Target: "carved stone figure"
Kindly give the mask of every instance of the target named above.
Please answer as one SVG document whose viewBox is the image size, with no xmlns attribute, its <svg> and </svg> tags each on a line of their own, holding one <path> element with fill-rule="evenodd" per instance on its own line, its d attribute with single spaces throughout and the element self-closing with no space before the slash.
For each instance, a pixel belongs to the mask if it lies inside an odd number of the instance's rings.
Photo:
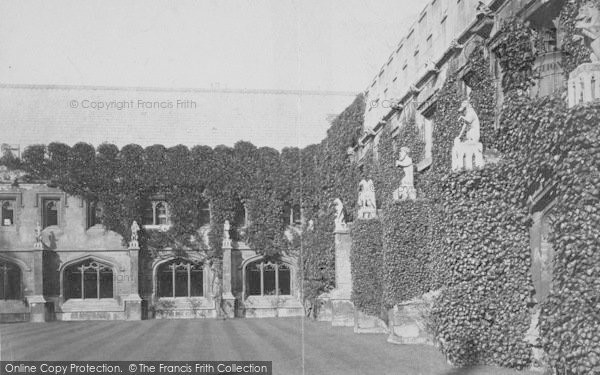
<svg viewBox="0 0 600 375">
<path fill-rule="evenodd" d="M 484 17 L 493 15 L 493 13 L 489 7 L 482 1 L 479 1 L 478 5 L 476 9 L 476 14 L 478 18 L 480 17 Z"/>
<path fill-rule="evenodd" d="M 358 211 L 358 216 L 365 219 L 375 217 L 376 215 L 376 201 L 374 184 L 371 178 L 367 181 L 368 180 L 362 179 L 359 184 Z"/>
<path fill-rule="evenodd" d="M 424 65 L 427 72 L 431 72 L 438 73 L 439 71 L 439 70 L 436 65 L 432 60 L 428 60 Z"/>
<path fill-rule="evenodd" d="M 464 100 L 461 105 L 459 112 L 464 114 L 459 117 L 459 121 L 463 121 L 464 123 L 460 133 L 458 137 L 460 139 L 465 130 L 467 125 L 469 126 L 465 137 L 467 141 L 475 142 L 479 142 L 480 136 L 480 122 L 477 114 L 472 106 L 468 100 Z"/>
<path fill-rule="evenodd" d="M 479 142 L 480 138 L 480 124 L 478 116 L 468 100 L 462 102 L 459 112 L 464 114 L 459 117 L 459 121 L 464 122 L 459 134 L 454 140 L 454 144 L 452 150 L 452 170 L 455 171 L 463 169 L 468 170 L 473 169 L 473 165 L 476 167 L 484 167 L 483 150 L 483 145 Z M 466 129 L 465 142 L 461 141 L 461 139 Z"/>
<path fill-rule="evenodd" d="M 311 231 L 314 230 L 314 222 L 311 218 L 309 221 L 308 219 L 307 231 Z"/>
<path fill-rule="evenodd" d="M 579 39 L 592 51 L 591 58 L 592 62 L 598 62 L 600 59 L 600 11 L 593 2 L 589 1 L 580 6 L 578 15 L 576 19 L 575 27 L 580 33 Z"/>
<path fill-rule="evenodd" d="M 334 201 L 335 208 L 336 212 L 336 217 L 334 222 L 335 224 L 335 229 L 337 230 L 346 228 L 346 220 L 344 211 L 344 207 L 342 201 L 338 198 L 337 197 Z"/>
<path fill-rule="evenodd" d="M 35 230 L 35 238 L 34 249 L 41 249 L 43 248 L 42 237 L 42 230 L 41 226 L 39 222 L 37 222 Z"/>
<path fill-rule="evenodd" d="M 129 246 L 131 248 L 139 248 L 139 237 L 138 233 L 140 229 L 138 223 L 134 220 L 131 226 L 131 240 Z"/>
<path fill-rule="evenodd" d="M 409 199 L 412 200 L 416 199 L 416 191 L 414 187 L 414 167 L 412 159 L 409 155 L 410 151 L 409 147 L 401 147 L 398 160 L 396 160 L 396 166 L 402 168 L 404 175 L 401 180 L 399 188 L 394 191 L 393 200 L 405 200 Z"/>
<path fill-rule="evenodd" d="M 223 227 L 224 231 L 223 232 L 223 247 L 231 247 L 231 241 L 230 234 L 231 226 L 229 220 L 225 220 Z"/>
</svg>

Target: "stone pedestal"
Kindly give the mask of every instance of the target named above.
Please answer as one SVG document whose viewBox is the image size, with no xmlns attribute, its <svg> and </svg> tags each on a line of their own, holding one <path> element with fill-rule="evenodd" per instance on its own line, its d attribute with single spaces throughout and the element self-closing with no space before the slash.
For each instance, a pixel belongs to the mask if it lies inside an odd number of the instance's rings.
<svg viewBox="0 0 600 375">
<path fill-rule="evenodd" d="M 482 143 L 467 141 L 465 142 L 455 141 L 452 151 L 452 171 L 467 170 L 471 170 L 474 168 L 480 168 L 484 166 L 483 149 Z"/>
<path fill-rule="evenodd" d="M 138 294 L 132 294 L 124 298 L 125 312 L 125 316 L 127 320 L 142 320 L 142 300 Z"/>
<path fill-rule="evenodd" d="M 39 246 L 34 246 L 33 255 L 32 273 L 34 278 L 32 288 L 32 294 L 26 297 L 30 312 L 30 322 L 45 322 L 53 319 L 52 314 L 54 310 L 53 302 L 47 302 L 43 295 L 43 254 L 44 250 Z"/>
<path fill-rule="evenodd" d="M 51 302 L 47 302 L 42 295 L 27 296 L 27 302 L 29 306 L 30 312 L 30 321 L 37 323 L 46 322 L 52 320 L 51 314 L 53 305 Z"/>
<path fill-rule="evenodd" d="M 427 314 L 433 303 L 433 299 L 440 293 L 436 292 L 430 292 L 419 298 L 415 298 L 409 301 L 396 305 L 389 312 L 389 330 L 390 334 L 387 341 L 396 344 L 424 344 L 433 345 L 433 339 L 427 332 L 425 319 Z"/>
<path fill-rule="evenodd" d="M 596 100 L 600 98 L 600 63 L 596 62 L 597 63 L 585 63 L 580 65 L 569 74 L 568 85 L 568 106 L 571 107 Z"/>
<path fill-rule="evenodd" d="M 377 317 L 365 314 L 357 309 L 355 309 L 354 318 L 354 332 L 357 333 L 388 333 L 389 331 L 387 326 L 384 321 Z"/>
<path fill-rule="evenodd" d="M 312 307 L 317 310 L 315 316 L 318 321 L 325 321 L 332 322 L 332 307 L 331 298 L 329 293 L 323 293 L 316 299 L 315 303 L 316 305 Z"/>
<path fill-rule="evenodd" d="M 235 297 L 232 293 L 233 276 L 232 271 L 232 244 L 230 239 L 224 239 L 222 248 L 223 252 L 222 275 L 223 278 L 222 283 L 222 294 L 220 302 L 217 297 L 216 304 L 220 303 L 222 306 L 215 306 L 217 314 L 224 314 L 228 318 L 235 318 Z"/>
<path fill-rule="evenodd" d="M 354 326 L 354 306 L 351 300 L 352 287 L 351 268 L 350 256 L 351 252 L 351 238 L 349 228 L 339 228 L 334 232 L 335 240 L 335 266 L 336 288 L 329 293 L 330 297 L 332 313 L 332 326 Z"/>
<path fill-rule="evenodd" d="M 359 207 L 357 217 L 360 219 L 372 219 L 377 218 L 377 209 L 373 207 Z"/>
<path fill-rule="evenodd" d="M 532 347 L 532 358 L 530 370 L 545 373 L 549 369 L 547 357 L 541 345 L 539 338 L 540 334 L 539 329 L 539 322 L 540 310 L 538 306 L 532 310 L 531 315 L 532 318 L 529 330 L 526 333 L 525 339 Z"/>
<path fill-rule="evenodd" d="M 394 190 L 393 193 L 393 201 L 398 202 L 406 200 L 416 200 L 417 196 L 417 194 L 416 189 L 412 186 L 401 186 Z"/>
<path fill-rule="evenodd" d="M 139 294 L 138 278 L 139 262 L 139 253 L 140 249 L 137 241 L 131 241 L 129 245 L 130 271 L 129 284 L 130 290 L 130 294 L 124 298 L 125 310 L 125 316 L 127 320 L 141 320 L 142 316 L 142 300 Z"/>
</svg>

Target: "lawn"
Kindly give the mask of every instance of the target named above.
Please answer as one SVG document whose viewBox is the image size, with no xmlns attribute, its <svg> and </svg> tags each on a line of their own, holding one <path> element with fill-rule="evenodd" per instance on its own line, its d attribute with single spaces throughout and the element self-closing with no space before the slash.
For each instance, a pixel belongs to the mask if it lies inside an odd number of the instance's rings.
<svg viewBox="0 0 600 375">
<path fill-rule="evenodd" d="M 394 345 L 386 343 L 386 335 L 358 335 L 350 328 L 333 327 L 327 323 L 290 318 L 279 319 L 194 320 L 152 320 L 133 322 L 112 321 L 31 323 L 5 324 L 0 326 L 0 360 L 227 360 L 265 360 L 273 362 L 274 374 L 375 374 L 416 375 L 487 374 L 491 375 L 518 374 L 534 374 L 491 367 L 483 367 L 464 369 L 455 369 L 446 364 L 444 357 L 434 347 L 415 345 Z"/>
</svg>

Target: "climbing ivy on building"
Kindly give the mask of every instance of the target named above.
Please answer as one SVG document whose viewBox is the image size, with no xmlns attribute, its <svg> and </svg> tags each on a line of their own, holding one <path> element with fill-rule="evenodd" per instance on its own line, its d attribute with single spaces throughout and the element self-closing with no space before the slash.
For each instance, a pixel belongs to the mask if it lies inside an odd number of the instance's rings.
<svg viewBox="0 0 600 375">
<path fill-rule="evenodd" d="M 500 31 L 496 46 L 493 52 L 495 53 L 502 71 L 502 87 L 505 92 L 521 89 L 526 91 L 534 82 L 537 74 L 532 68 L 538 53 L 536 46 L 537 35 L 527 24 L 520 20 L 515 18 L 504 22 Z"/>
<path fill-rule="evenodd" d="M 383 313 L 383 289 L 382 270 L 384 266 L 382 239 L 382 223 L 377 219 L 371 219 L 367 220 L 359 219 L 353 223 L 351 234 L 353 238 L 351 252 L 351 272 L 353 285 L 352 298 L 356 308 L 365 313 L 377 316 Z"/>
</svg>

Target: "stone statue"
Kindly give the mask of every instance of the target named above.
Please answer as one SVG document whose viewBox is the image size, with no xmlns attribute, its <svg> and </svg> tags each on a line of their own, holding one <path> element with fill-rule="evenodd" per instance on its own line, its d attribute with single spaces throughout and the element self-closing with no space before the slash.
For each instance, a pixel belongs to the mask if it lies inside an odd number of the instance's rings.
<svg viewBox="0 0 600 375">
<path fill-rule="evenodd" d="M 213 260 L 210 267 L 212 275 L 211 290 L 213 298 L 221 298 L 222 290 L 222 270 L 221 263 Z"/>
<path fill-rule="evenodd" d="M 376 216 L 376 201 L 374 184 L 371 178 L 367 181 L 368 180 L 362 179 L 359 184 L 358 211 L 358 216 L 361 218 L 370 218 Z"/>
<path fill-rule="evenodd" d="M 463 169 L 469 170 L 473 169 L 473 165 L 480 167 L 484 167 L 483 150 L 483 146 L 480 142 L 480 122 L 477 114 L 468 99 L 462 102 L 459 112 L 463 114 L 459 117 L 459 121 L 463 123 L 460 133 L 454 140 L 452 151 L 452 170 L 455 171 Z M 461 139 L 466 129 L 465 142 L 461 141 Z"/>
<path fill-rule="evenodd" d="M 35 234 L 35 239 L 34 248 L 37 249 L 41 249 L 43 248 L 42 237 L 42 230 L 41 226 L 39 222 L 36 223 Z"/>
<path fill-rule="evenodd" d="M 464 100 L 459 108 L 459 112 L 464 114 L 459 117 L 459 121 L 463 121 L 464 123 L 460 132 L 457 138 L 460 139 L 465 131 L 467 124 L 469 127 L 466 133 L 466 140 L 472 142 L 479 142 L 480 134 L 480 122 L 477 114 L 472 106 L 468 100 Z"/>
<path fill-rule="evenodd" d="M 434 62 L 430 59 L 424 64 L 427 72 L 431 72 L 438 73 L 439 71 L 439 70 Z"/>
<path fill-rule="evenodd" d="M 131 240 L 129 246 L 131 248 L 139 248 L 139 237 L 138 233 L 140 229 L 139 225 L 138 225 L 137 221 L 134 220 L 131 226 Z"/>
<path fill-rule="evenodd" d="M 342 202 L 338 197 L 334 201 L 335 208 L 336 212 L 335 225 L 335 229 L 337 230 L 346 228 L 346 222 L 343 203 Z"/>
<path fill-rule="evenodd" d="M 482 1 L 479 1 L 478 5 L 476 9 L 476 14 L 478 18 L 482 17 L 491 16 L 493 13 L 489 7 Z"/>
<path fill-rule="evenodd" d="M 577 39 L 581 40 L 584 44 L 587 47 L 592 51 L 591 58 L 592 62 L 598 62 L 600 59 L 600 11 L 592 1 L 588 1 L 580 7 L 578 15 L 576 19 L 575 27 L 581 35 Z"/>
<path fill-rule="evenodd" d="M 225 220 L 224 225 L 224 240 L 230 240 L 230 232 L 231 226 L 229 220 Z"/>
<path fill-rule="evenodd" d="M 314 230 L 314 220 L 310 219 L 309 221 L 308 219 L 307 231 L 311 231 Z"/>
<path fill-rule="evenodd" d="M 401 147 L 400 149 L 399 158 L 396 162 L 396 166 L 403 168 L 404 175 L 401 180 L 399 188 L 394 191 L 393 199 L 397 201 L 400 200 L 405 200 L 409 199 L 412 200 L 416 199 L 416 191 L 414 187 L 414 167 L 412 159 L 409 155 L 410 151 L 409 147 Z"/>
</svg>

